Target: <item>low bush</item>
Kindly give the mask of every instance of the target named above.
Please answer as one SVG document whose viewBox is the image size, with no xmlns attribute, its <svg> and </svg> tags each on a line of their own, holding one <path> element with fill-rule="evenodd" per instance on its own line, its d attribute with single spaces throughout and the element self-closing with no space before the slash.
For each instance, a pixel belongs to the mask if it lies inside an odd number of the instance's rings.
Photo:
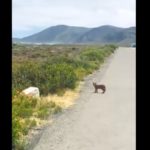
<svg viewBox="0 0 150 150">
<path fill-rule="evenodd" d="M 72 66 L 66 63 L 56 64 L 49 64 L 45 63 L 41 64 L 37 64 L 29 63 L 30 62 L 22 64 L 13 72 L 13 89 L 17 90 L 21 90 L 20 91 L 30 86 L 34 86 L 39 87 L 41 94 L 45 95 L 51 92 L 52 93 L 56 92 L 58 88 L 59 89 L 70 88 L 74 88 L 76 83 L 77 78 L 73 68 Z"/>
<path fill-rule="evenodd" d="M 22 139 L 24 136 L 28 134 L 29 130 L 35 126 L 37 125 L 36 120 L 30 118 L 34 116 L 35 117 L 41 119 L 45 119 L 51 114 L 57 113 L 61 111 L 61 107 L 56 105 L 54 102 L 50 102 L 33 98 L 18 94 L 17 94 L 13 96 L 12 105 L 12 144 L 19 148 L 16 149 L 20 149 L 23 146 Z"/>
<path fill-rule="evenodd" d="M 34 86 L 39 88 L 41 95 L 46 95 L 50 93 L 56 93 L 60 96 L 64 94 L 66 89 L 72 89 L 76 87 L 77 81 L 83 80 L 85 76 L 91 73 L 95 70 L 98 69 L 105 59 L 107 57 L 114 52 L 117 47 L 115 45 L 97 46 L 86 46 L 85 48 L 81 47 L 76 53 L 76 49 L 69 51 L 67 50 L 70 48 L 64 47 L 68 49 L 64 52 L 59 48 L 58 52 L 52 51 L 50 49 L 57 48 L 57 46 L 40 46 L 41 47 L 36 46 L 36 51 L 33 46 L 24 46 L 18 45 L 20 46 L 14 44 L 13 47 L 17 51 L 14 51 L 15 57 L 13 55 L 12 78 L 12 137 L 13 145 L 19 150 L 23 149 L 24 142 L 21 140 L 23 136 L 27 135 L 29 130 L 37 124 L 35 120 L 29 118 L 34 117 L 42 119 L 46 119 L 50 114 L 61 112 L 62 108 L 53 102 L 39 100 L 25 96 L 19 94 L 22 90 L 30 86 Z"/>
</svg>

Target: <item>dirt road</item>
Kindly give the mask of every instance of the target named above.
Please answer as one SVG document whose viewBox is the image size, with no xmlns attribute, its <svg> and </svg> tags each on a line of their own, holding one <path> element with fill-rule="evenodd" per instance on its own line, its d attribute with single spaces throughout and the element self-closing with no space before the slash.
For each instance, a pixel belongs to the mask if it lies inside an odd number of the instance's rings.
<svg viewBox="0 0 150 150">
<path fill-rule="evenodd" d="M 113 57 L 106 63 L 102 69 L 96 72 L 85 79 L 85 84 L 80 94 L 80 98 L 76 102 L 74 106 L 55 119 L 53 125 L 46 128 L 43 133 L 39 141 L 33 149 L 36 150 L 135 150 L 135 48 L 119 48 L 115 53 Z M 106 85 L 106 94 L 97 93 L 93 93 L 94 89 L 91 81 L 95 81 Z"/>
</svg>

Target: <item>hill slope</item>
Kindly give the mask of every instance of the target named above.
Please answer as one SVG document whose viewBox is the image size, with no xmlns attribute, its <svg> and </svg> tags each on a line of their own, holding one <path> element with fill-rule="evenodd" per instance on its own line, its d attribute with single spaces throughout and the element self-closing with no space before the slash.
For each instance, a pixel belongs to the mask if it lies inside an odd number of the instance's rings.
<svg viewBox="0 0 150 150">
<path fill-rule="evenodd" d="M 114 43 L 128 45 L 134 42 L 135 42 L 136 30 L 136 28 L 135 27 L 125 28 L 121 28 L 113 26 L 107 25 L 94 28 L 79 27 L 62 25 L 56 25 L 58 26 L 53 26 L 46 29 L 38 33 L 34 34 L 30 36 L 25 37 L 19 40 L 17 38 L 17 41 L 35 43 L 61 43 L 65 44 L 88 43 L 101 43 L 99 44 Z"/>
<path fill-rule="evenodd" d="M 57 25 L 59 26 L 54 26 L 46 29 L 38 33 L 21 39 L 22 41 L 29 42 L 39 42 L 43 43 L 47 42 L 52 43 L 50 42 L 59 43 L 72 43 L 76 42 L 76 39 L 80 37 L 83 34 L 88 31 L 90 30 L 87 28 L 81 27 L 77 27 L 62 25 Z"/>
<path fill-rule="evenodd" d="M 95 28 L 82 35 L 78 40 L 78 42 L 83 43 L 120 43 L 120 42 L 124 43 L 124 41 L 128 41 L 128 43 L 133 42 L 135 42 L 135 27 L 127 28 L 120 28 L 112 26 L 110 26 L 106 25 L 108 26 L 103 26 Z"/>
</svg>

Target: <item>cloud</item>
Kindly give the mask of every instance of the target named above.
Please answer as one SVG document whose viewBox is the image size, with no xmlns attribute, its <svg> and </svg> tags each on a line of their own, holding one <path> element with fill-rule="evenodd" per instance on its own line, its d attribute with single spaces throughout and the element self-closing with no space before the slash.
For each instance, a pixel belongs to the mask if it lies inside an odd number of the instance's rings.
<svg viewBox="0 0 150 150">
<path fill-rule="evenodd" d="M 23 36 L 28 35 L 41 30 L 47 27 L 55 25 L 60 24 L 72 25 L 77 26 L 94 27 L 102 25 L 107 24 L 125 27 L 130 26 L 135 26 L 135 0 L 13 0 L 12 10 L 13 28 L 13 36 Z"/>
</svg>

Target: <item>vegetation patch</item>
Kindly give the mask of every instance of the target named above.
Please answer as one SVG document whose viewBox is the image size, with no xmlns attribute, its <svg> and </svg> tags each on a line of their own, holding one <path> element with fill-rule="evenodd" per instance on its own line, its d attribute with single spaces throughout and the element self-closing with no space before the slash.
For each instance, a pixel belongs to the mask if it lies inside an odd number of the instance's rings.
<svg viewBox="0 0 150 150">
<path fill-rule="evenodd" d="M 45 120 L 51 115 L 62 111 L 62 109 L 66 109 L 74 104 L 74 100 L 78 97 L 79 90 L 77 84 L 85 79 L 83 78 L 100 67 L 102 63 L 104 63 L 106 57 L 107 57 L 113 53 L 117 47 L 114 45 L 107 45 L 103 46 L 95 45 L 55 45 L 51 46 L 47 45 L 36 46 L 32 45 L 21 45 L 13 44 L 13 52 L 12 75 L 12 132 L 12 136 L 13 144 L 16 150 L 22 150 L 25 144 L 25 138 L 28 134 L 31 129 L 37 126 L 42 125 Z M 21 95 L 20 92 L 30 86 L 34 86 L 39 88 L 41 96 L 40 99 L 37 99 Z"/>
</svg>

